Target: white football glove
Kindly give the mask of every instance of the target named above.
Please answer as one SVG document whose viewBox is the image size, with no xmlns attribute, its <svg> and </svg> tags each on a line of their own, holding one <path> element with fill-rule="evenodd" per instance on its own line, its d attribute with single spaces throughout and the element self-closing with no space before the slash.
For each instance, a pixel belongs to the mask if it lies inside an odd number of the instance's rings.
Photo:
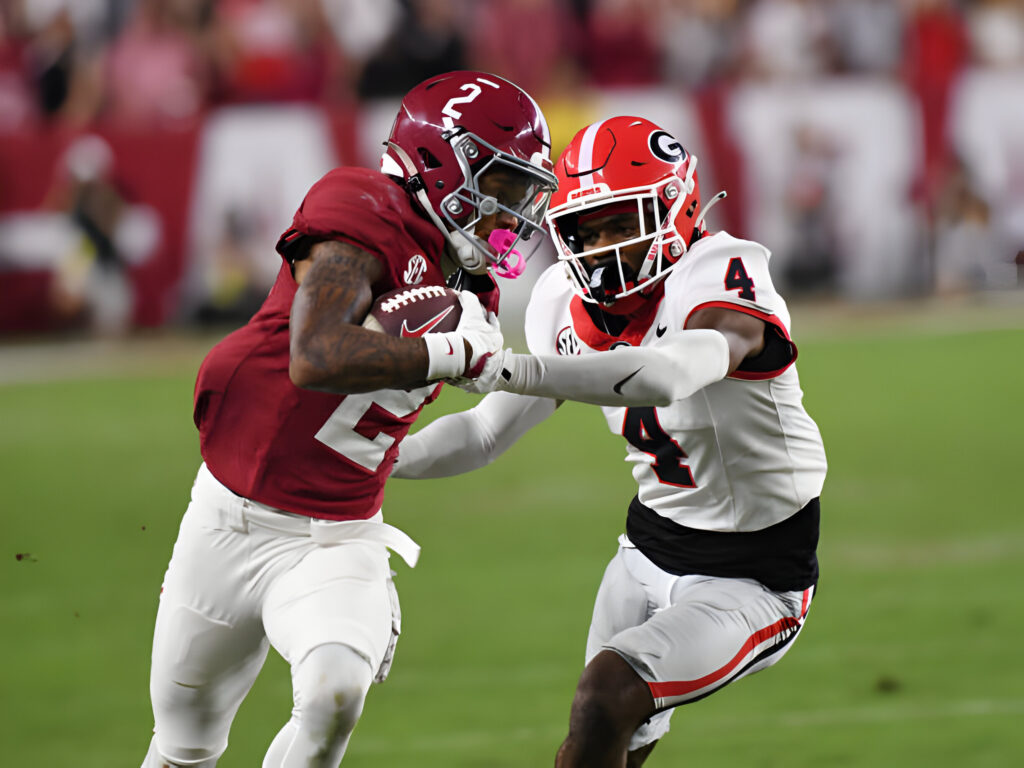
<svg viewBox="0 0 1024 768">
<path fill-rule="evenodd" d="M 514 367 L 515 361 L 518 356 L 510 349 L 505 349 L 497 352 L 486 359 L 479 375 L 475 378 L 457 378 L 448 381 L 453 384 L 468 392 L 476 394 L 485 394 L 506 389 L 508 380 Z"/>
<path fill-rule="evenodd" d="M 495 313 L 486 313 L 475 294 L 469 291 L 459 291 L 459 299 L 462 309 L 459 325 L 455 331 L 444 333 L 427 333 L 422 338 L 427 343 L 428 357 L 427 380 L 446 379 L 474 379 L 481 374 L 490 358 L 502 350 L 503 338 Z M 469 345 L 471 352 L 467 361 L 465 343 Z"/>
</svg>

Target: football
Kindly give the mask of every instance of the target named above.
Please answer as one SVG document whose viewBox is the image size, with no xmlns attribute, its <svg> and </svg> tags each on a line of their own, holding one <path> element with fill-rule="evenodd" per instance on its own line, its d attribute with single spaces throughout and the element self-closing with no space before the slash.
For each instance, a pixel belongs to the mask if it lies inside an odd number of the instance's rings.
<svg viewBox="0 0 1024 768">
<path fill-rule="evenodd" d="M 427 333 L 455 331 L 461 316 L 461 305 L 456 291 L 443 286 L 430 285 L 426 286 L 402 287 L 379 296 L 363 323 L 365 328 L 397 337 L 419 337 Z"/>
</svg>

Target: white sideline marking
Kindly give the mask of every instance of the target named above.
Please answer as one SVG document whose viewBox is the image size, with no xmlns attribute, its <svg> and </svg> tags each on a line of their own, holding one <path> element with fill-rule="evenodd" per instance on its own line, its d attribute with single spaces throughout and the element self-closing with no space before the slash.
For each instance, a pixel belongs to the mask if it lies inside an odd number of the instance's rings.
<svg viewBox="0 0 1024 768">
<path fill-rule="evenodd" d="M 205 355 L 228 331 L 196 333 L 171 331 L 141 334 L 127 339 L 109 339 L 69 340 L 57 338 L 30 342 L 7 342 L 0 337 L 0 385 L 84 379 L 161 376 L 179 374 L 193 377 Z"/>
<path fill-rule="evenodd" d="M 955 540 L 942 540 L 913 544 L 902 543 L 890 546 L 876 541 L 862 543 L 838 541 L 828 552 L 828 560 L 845 565 L 874 570 L 910 570 L 980 563 L 991 563 L 995 561 L 1019 561 L 1024 555 L 1024 539 L 1018 531 L 1009 530 L 1000 534 Z"/>
<path fill-rule="evenodd" d="M 169 328 L 141 331 L 124 339 L 69 339 L 58 336 L 32 339 L 10 339 L 0 336 L 0 385 L 107 377 L 165 375 L 172 371 L 194 373 L 208 350 L 234 327 L 196 331 Z M 794 336 L 797 340 L 842 340 L 877 337 L 910 338 L 993 330 L 1024 329 L 1024 289 L 1000 295 L 978 295 L 965 302 L 930 300 L 869 304 L 842 302 L 815 304 L 795 302 L 790 308 L 793 316 Z M 513 309 L 504 319 L 507 336 L 521 331 L 521 322 L 514 320 Z"/>
<path fill-rule="evenodd" d="M 934 721 L 974 717 L 1024 715 L 1024 698 L 998 700 L 961 700 L 932 705 L 885 705 L 771 713 L 759 716 L 725 717 L 702 721 L 701 728 L 733 732 L 739 728 L 748 728 L 752 725 L 779 728 L 805 729 L 809 726 L 823 726 L 838 725 Z M 543 740 L 557 745 L 565 733 L 564 725 L 539 728 L 522 728 L 510 730 L 500 728 L 453 732 L 409 740 L 398 743 L 393 740 L 365 738 L 351 744 L 349 753 L 384 754 L 403 754 L 440 753 L 461 749 L 473 749 Z"/>
</svg>

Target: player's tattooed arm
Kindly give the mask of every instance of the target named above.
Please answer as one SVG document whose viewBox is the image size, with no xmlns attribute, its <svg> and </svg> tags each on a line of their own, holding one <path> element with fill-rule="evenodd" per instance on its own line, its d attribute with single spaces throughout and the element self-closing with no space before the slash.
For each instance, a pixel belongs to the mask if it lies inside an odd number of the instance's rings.
<svg viewBox="0 0 1024 768">
<path fill-rule="evenodd" d="M 383 275 L 383 267 L 377 258 L 353 245 L 337 241 L 323 241 L 313 245 L 307 258 L 295 263 L 295 277 L 299 285 L 292 305 L 290 319 L 290 353 L 289 374 L 294 384 L 304 388 L 349 394 L 387 388 L 407 388 L 423 384 L 428 363 L 426 346 L 421 339 L 400 339 L 365 329 L 361 325 L 374 300 L 373 286 Z"/>
</svg>

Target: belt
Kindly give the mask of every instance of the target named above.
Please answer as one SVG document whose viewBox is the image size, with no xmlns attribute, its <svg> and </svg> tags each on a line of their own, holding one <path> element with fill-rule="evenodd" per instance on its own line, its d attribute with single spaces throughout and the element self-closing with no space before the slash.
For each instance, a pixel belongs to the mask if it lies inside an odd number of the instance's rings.
<svg viewBox="0 0 1024 768">
<path fill-rule="evenodd" d="M 380 544 L 399 554 L 410 567 L 415 567 L 421 550 L 420 546 L 402 530 L 380 520 L 371 518 L 367 520 L 332 521 L 311 519 L 310 526 L 310 536 L 316 543 L 338 543 L 346 541 L 366 541 Z"/>
<path fill-rule="evenodd" d="M 400 555 L 410 567 L 415 567 L 421 550 L 420 546 L 406 533 L 394 526 L 384 523 L 381 511 L 367 519 L 337 521 L 317 518 L 281 510 L 238 495 L 219 482 L 203 463 L 197 475 L 196 486 L 204 493 L 214 493 L 227 502 L 221 511 L 227 515 L 225 522 L 233 528 L 247 529 L 249 523 L 298 536 L 309 536 L 313 542 L 324 544 L 334 544 L 353 541 L 362 541 L 380 544 Z"/>
</svg>

